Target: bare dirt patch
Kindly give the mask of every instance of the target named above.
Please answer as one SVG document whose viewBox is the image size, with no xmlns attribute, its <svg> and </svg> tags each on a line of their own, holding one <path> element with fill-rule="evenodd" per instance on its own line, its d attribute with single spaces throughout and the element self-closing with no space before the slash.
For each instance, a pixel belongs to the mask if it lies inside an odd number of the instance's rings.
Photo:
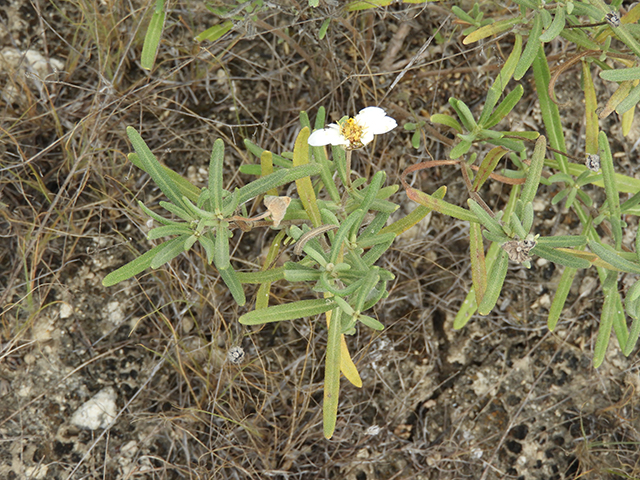
<svg viewBox="0 0 640 480">
<path fill-rule="evenodd" d="M 9 479 L 152 478 L 450 479 L 471 478 L 556 479 L 638 477 L 639 421 L 637 353 L 626 358 L 613 347 L 600 370 L 590 366 L 602 297 L 588 271 L 576 280 L 559 327 L 550 335 L 545 319 L 560 272 L 553 264 L 534 260 L 532 269 L 512 267 L 498 307 L 489 317 L 474 317 L 462 331 L 453 331 L 451 322 L 471 285 L 468 257 L 468 225 L 436 214 L 400 240 L 380 264 L 397 275 L 389 297 L 373 313 L 387 327 L 380 334 L 363 329 L 348 340 L 364 382 L 360 390 L 343 381 L 336 434 L 329 442 L 322 435 L 322 387 L 326 328 L 318 318 L 249 330 L 236 322 L 242 313 L 205 259 L 195 253 L 106 290 L 100 283 L 106 274 L 149 248 L 147 220 L 135 201 L 156 206 L 162 193 L 124 157 L 132 149 L 125 139 L 124 126 L 135 125 L 160 159 L 199 186 L 205 185 L 210 150 L 216 137 L 226 140 L 226 179 L 240 186 L 248 179 L 236 171 L 241 164 L 256 162 L 242 146 L 244 137 L 275 152 L 290 150 L 299 127 L 298 114 L 325 105 L 332 121 L 368 105 L 381 105 L 402 124 L 448 110 L 447 97 L 454 96 L 477 108 L 510 46 L 509 36 L 469 50 L 442 4 L 402 5 L 346 15 L 332 1 L 313 11 L 303 2 L 278 2 L 235 21 L 233 31 L 213 44 L 196 45 L 192 37 L 220 20 L 199 4 L 177 1 L 169 15 L 155 70 L 150 75 L 138 66 L 148 5 L 135 2 L 4 2 L 0 14 L 1 96 L 0 169 L 0 302 L 2 318 L 0 366 L 0 477 Z M 355 170 L 385 170 L 394 184 L 405 167 L 429 157 L 444 158 L 447 146 L 427 135 L 418 151 L 410 146 L 411 133 L 399 128 L 353 158 Z M 420 172 L 413 186 L 429 192 L 447 184 L 449 198 L 463 205 L 467 194 L 458 171 L 453 167 Z M 256 230 L 233 237 L 236 264 L 256 265 L 274 233 Z M 540 206 L 537 227 L 551 234 L 572 232 L 576 221 L 559 209 Z M 582 105 L 577 101 L 566 107 L 566 134 L 576 146 L 583 140 Z M 533 88 L 527 85 L 528 106 L 507 121 L 542 130 Z M 309 293 L 281 282 L 272 288 L 272 303 L 301 298 Z M 571 94 L 579 80 L 577 69 L 558 82 L 558 95 Z M 505 188 L 495 184 L 485 195 L 492 207 L 501 208 Z M 622 153 L 631 149 L 613 120 L 608 125 Z M 637 158 L 626 155 L 619 161 L 626 174 L 637 171 Z M 325 17 L 334 18 L 324 40 L 318 40 L 317 31 Z M 243 347 L 244 360 L 227 357 L 232 347 Z M 440 38 L 416 57 L 440 26 Z M 391 90 L 401 70 L 413 60 L 414 64 Z M 407 211 L 413 208 L 401 191 L 397 197 Z"/>
</svg>

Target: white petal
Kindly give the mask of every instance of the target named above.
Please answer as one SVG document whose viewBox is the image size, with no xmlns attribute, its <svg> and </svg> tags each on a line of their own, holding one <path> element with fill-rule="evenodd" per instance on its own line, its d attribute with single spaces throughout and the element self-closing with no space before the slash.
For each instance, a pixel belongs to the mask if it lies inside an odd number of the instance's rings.
<svg viewBox="0 0 640 480">
<path fill-rule="evenodd" d="M 340 133 L 339 126 L 332 124 L 326 128 L 313 132 L 310 136 L 308 140 L 309 145 L 314 146 L 322 146 L 330 144 L 333 145 L 346 145 L 350 142 L 343 136 Z"/>
<path fill-rule="evenodd" d="M 380 119 L 379 119 L 373 124 L 368 125 L 370 131 L 374 134 L 381 134 L 386 133 L 395 128 L 397 125 L 396 121 L 390 117 L 386 116 Z"/>
<path fill-rule="evenodd" d="M 362 137 L 360 139 L 360 143 L 362 143 L 362 145 L 366 145 L 371 142 L 374 138 L 374 134 L 372 130 L 368 127 L 363 133 Z"/>
<path fill-rule="evenodd" d="M 392 118 L 387 116 L 384 110 L 378 107 L 368 107 L 360 111 L 355 120 L 367 130 L 366 138 L 370 134 L 381 134 L 386 133 L 396 127 L 397 125 L 396 121 Z"/>
<path fill-rule="evenodd" d="M 361 119 L 365 121 L 365 119 L 370 118 L 370 119 L 379 118 L 386 116 L 386 112 L 382 108 L 376 107 L 367 107 L 362 109 L 355 118 L 358 122 Z"/>
</svg>

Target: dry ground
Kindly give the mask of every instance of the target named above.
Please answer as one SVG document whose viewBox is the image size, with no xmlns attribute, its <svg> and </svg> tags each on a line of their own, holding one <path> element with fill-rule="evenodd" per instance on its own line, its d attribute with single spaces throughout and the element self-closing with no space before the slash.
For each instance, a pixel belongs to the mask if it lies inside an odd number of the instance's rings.
<svg viewBox="0 0 640 480">
<path fill-rule="evenodd" d="M 379 334 L 363 329 L 349 341 L 365 385 L 360 390 L 343 381 L 337 430 L 330 442 L 322 436 L 321 400 L 326 329 L 315 318 L 252 330 L 236 323 L 246 308 L 237 307 L 213 270 L 195 253 L 111 288 L 100 286 L 106 274 L 149 248 L 146 219 L 135 201 L 156 205 L 162 194 L 124 157 L 131 149 L 123 131 L 128 124 L 137 128 L 161 160 L 200 186 L 205 185 L 209 153 L 216 137 L 226 140 L 226 177 L 230 185 L 241 185 L 249 179 L 236 171 L 241 164 L 256 162 L 243 148 L 244 137 L 275 152 L 292 149 L 301 109 L 314 114 L 323 104 L 334 120 L 368 105 L 381 105 L 402 125 L 448 109 L 447 97 L 454 96 L 477 108 L 509 50 L 512 35 L 472 48 L 464 47 L 446 4 L 404 5 L 346 15 L 329 1 L 311 11 L 303 0 L 268 3 L 256 16 L 234 21 L 234 30 L 216 43 L 195 44 L 193 37 L 219 20 L 196 1 L 173 1 L 154 72 L 141 70 L 139 58 L 151 2 L 115 0 L 0 0 L 1 96 L 0 133 L 0 479 L 80 479 L 93 478 L 224 479 L 512 479 L 639 478 L 640 406 L 637 352 L 626 359 L 613 347 L 599 371 L 592 368 L 591 357 L 602 298 L 591 270 L 578 277 L 557 331 L 548 333 L 545 317 L 560 269 L 537 261 L 531 270 L 512 267 L 499 306 L 489 317 L 474 317 L 463 331 L 452 331 L 452 320 L 471 283 L 468 262 L 468 225 L 437 215 L 397 242 L 380 264 L 397 275 L 389 297 L 374 313 L 387 327 Z M 424 148 L 415 150 L 402 126 L 356 157 L 354 166 L 363 173 L 385 169 L 392 184 L 406 166 L 427 158 Z M 578 72 L 571 71 L 558 84 L 572 103 L 562 110 L 569 141 L 579 149 L 583 127 Z M 115 398 L 114 417 L 92 430 L 76 427 L 70 420 L 81 405 L 99 392 Z M 448 199 L 463 204 L 466 194 L 458 171 L 452 167 L 422 172 L 413 185 L 430 192 L 442 184 L 449 187 Z M 255 268 L 273 233 L 256 230 L 233 238 L 237 267 Z M 537 227 L 550 234 L 570 232 L 577 220 L 547 203 L 552 191 L 542 188 Z M 534 92 L 525 80 L 526 96 L 510 124 L 541 130 Z M 273 286 L 271 303 L 290 301 L 309 293 L 283 283 Z M 428 136 L 425 143 L 433 158 L 446 158 L 446 145 Z M 620 143 L 617 150 L 630 152 L 615 119 L 603 125 Z M 495 184 L 484 196 L 499 209 L 506 190 Z M 242 345 L 247 355 L 239 366 L 227 361 L 227 350 Z M 637 171 L 637 160 L 623 155 L 619 168 L 626 173 Z M 327 16 L 333 19 L 325 39 L 318 40 L 318 28 Z M 406 212 L 412 208 L 401 191 L 396 196 Z M 437 38 L 420 54 L 439 27 Z"/>
</svg>

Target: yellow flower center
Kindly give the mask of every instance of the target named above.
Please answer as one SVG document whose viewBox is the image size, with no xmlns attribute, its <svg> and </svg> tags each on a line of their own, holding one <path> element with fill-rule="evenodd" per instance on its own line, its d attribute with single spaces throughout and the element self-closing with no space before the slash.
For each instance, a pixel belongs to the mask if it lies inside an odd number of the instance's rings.
<svg viewBox="0 0 640 480">
<path fill-rule="evenodd" d="M 350 148 L 354 149 L 362 147 L 361 139 L 364 134 L 364 130 L 362 126 L 356 122 L 354 118 L 349 118 L 340 125 L 340 131 L 341 135 L 345 137 L 350 143 Z"/>
</svg>

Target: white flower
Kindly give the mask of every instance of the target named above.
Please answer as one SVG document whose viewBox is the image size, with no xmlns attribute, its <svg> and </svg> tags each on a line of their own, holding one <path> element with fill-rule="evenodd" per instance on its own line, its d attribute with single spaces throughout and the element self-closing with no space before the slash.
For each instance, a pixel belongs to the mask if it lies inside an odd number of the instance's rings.
<svg viewBox="0 0 640 480">
<path fill-rule="evenodd" d="M 309 145 L 313 146 L 336 145 L 344 145 L 348 149 L 354 149 L 361 148 L 372 141 L 375 135 L 387 133 L 398 125 L 395 120 L 387 115 L 383 109 L 378 107 L 367 107 L 360 111 L 355 117 L 347 119 L 336 124 L 331 124 L 326 128 L 318 130 L 312 133 L 308 140 Z"/>
</svg>

